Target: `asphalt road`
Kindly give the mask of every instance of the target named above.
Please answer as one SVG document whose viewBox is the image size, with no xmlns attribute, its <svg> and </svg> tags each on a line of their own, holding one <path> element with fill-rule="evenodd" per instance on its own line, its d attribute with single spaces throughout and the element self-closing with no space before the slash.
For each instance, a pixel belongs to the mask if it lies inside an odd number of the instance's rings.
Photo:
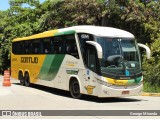
<svg viewBox="0 0 160 119">
<path fill-rule="evenodd" d="M 89 96 L 85 96 L 81 99 L 75 99 L 71 98 L 69 92 L 55 89 L 47 87 L 36 85 L 31 86 L 33 87 L 28 87 L 20 86 L 18 81 L 16 80 L 11 79 L 12 85 L 13 86 L 7 87 L 2 87 L 3 77 L 0 77 L 0 110 L 84 110 L 88 111 L 93 110 L 113 110 L 112 114 L 113 113 L 121 113 L 114 110 L 160 110 L 160 97 L 142 96 L 134 96 L 122 98 L 106 98 L 100 99 L 96 97 Z M 59 116 L 55 118 L 69 118 L 80 119 L 78 118 L 95 119 L 116 119 L 120 117 L 116 116 L 105 116 L 97 115 L 95 111 L 95 116 L 78 116 L 74 117 L 66 116 Z M 160 117 L 156 116 L 146 116 L 140 117 L 142 116 L 136 116 L 136 119 L 142 119 L 140 118 L 149 119 L 159 119 Z M 135 119 L 135 117 L 133 116 L 120 116 L 124 119 Z M 54 118 L 52 117 L 33 117 L 36 118 Z M 23 117 L 16 117 L 16 119 L 19 118 L 21 119 Z M 8 118 L 6 117 L 2 116 L 4 117 L 2 118 Z M 78 112 L 80 114 L 82 112 Z M 24 117 L 27 118 L 29 117 Z"/>
</svg>

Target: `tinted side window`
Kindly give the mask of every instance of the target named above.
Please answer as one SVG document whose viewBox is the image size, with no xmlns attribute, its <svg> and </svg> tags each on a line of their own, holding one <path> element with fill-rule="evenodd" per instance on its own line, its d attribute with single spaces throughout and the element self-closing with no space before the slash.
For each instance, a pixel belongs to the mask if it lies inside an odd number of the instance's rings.
<svg viewBox="0 0 160 119">
<path fill-rule="evenodd" d="M 74 35 L 67 35 L 66 37 L 65 35 L 65 40 L 66 44 L 65 42 L 66 46 L 64 47 L 66 47 L 65 51 L 67 55 L 68 54 L 71 55 L 77 58 L 79 58 L 77 46 L 76 42 L 75 37 Z"/>
<path fill-rule="evenodd" d="M 12 53 L 17 54 L 18 52 L 18 43 L 17 42 L 13 42 L 12 45 Z"/>
<path fill-rule="evenodd" d="M 31 41 L 32 43 L 32 54 L 40 54 L 41 53 L 40 44 L 40 40 L 33 40 Z"/>
<path fill-rule="evenodd" d="M 51 52 L 51 39 L 49 38 L 44 38 L 46 39 L 42 39 L 42 43 L 41 47 L 42 51 L 42 54 L 50 54 Z"/>
<path fill-rule="evenodd" d="M 86 64 L 85 60 L 86 62 L 85 58 L 86 60 L 86 55 L 87 45 L 86 41 L 94 41 L 94 39 L 93 35 L 84 33 L 78 33 L 78 35 L 80 46 L 81 51 L 83 58 L 83 59 L 85 63 Z"/>
<path fill-rule="evenodd" d="M 95 72 L 97 72 L 97 62 L 96 64 L 97 60 L 96 62 L 97 57 L 96 59 L 97 53 L 96 55 L 96 50 L 93 46 L 89 45 L 88 46 L 86 52 L 86 63 L 88 68 Z"/>
<path fill-rule="evenodd" d="M 21 41 L 21 43 L 23 47 L 23 53 L 21 54 L 32 54 L 33 51 L 31 50 L 33 49 L 32 46 L 33 48 L 31 41 Z"/>
<path fill-rule="evenodd" d="M 73 35 L 66 35 L 62 36 L 59 36 L 46 38 L 40 39 L 27 40 L 23 41 L 13 42 L 12 47 L 12 52 L 15 54 L 68 54 L 73 56 L 77 58 L 79 58 L 78 51 L 76 43 L 75 36 Z"/>
<path fill-rule="evenodd" d="M 12 52 L 15 54 L 36 54 L 40 53 L 39 49 L 40 51 L 40 45 L 39 40 L 30 40 L 28 41 L 23 41 L 13 42 L 12 45 Z"/>
<path fill-rule="evenodd" d="M 63 43 L 64 45 L 63 41 L 62 36 L 58 36 L 60 37 L 53 37 L 42 39 L 41 50 L 42 48 L 42 54 L 62 54 L 63 52 Z"/>
<path fill-rule="evenodd" d="M 25 44 L 21 41 L 17 41 L 19 42 L 13 42 L 12 45 L 12 52 L 15 54 L 24 54 L 25 52 Z"/>
<path fill-rule="evenodd" d="M 64 40 L 62 36 L 58 36 L 60 37 L 54 37 L 54 41 L 53 39 L 52 44 L 54 50 L 53 50 L 55 54 L 63 54 L 64 52 L 63 43 L 64 45 Z"/>
</svg>

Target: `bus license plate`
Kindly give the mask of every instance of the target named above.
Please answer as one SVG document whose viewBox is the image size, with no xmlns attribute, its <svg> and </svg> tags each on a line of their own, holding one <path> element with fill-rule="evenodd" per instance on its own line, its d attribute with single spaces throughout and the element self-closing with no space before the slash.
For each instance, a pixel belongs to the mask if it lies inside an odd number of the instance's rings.
<svg viewBox="0 0 160 119">
<path fill-rule="evenodd" d="M 129 91 L 122 91 L 122 95 L 124 95 L 129 94 Z"/>
</svg>

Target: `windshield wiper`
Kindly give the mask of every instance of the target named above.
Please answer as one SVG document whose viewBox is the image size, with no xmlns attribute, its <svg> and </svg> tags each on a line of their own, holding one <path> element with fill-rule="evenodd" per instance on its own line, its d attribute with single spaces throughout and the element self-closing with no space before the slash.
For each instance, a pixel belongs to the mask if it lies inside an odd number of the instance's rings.
<svg viewBox="0 0 160 119">
<path fill-rule="evenodd" d="M 121 63 L 123 66 L 122 70 L 124 73 L 125 76 L 126 74 L 126 68 L 124 60 L 124 55 L 122 49 L 121 39 L 118 39 L 120 52 L 121 58 Z"/>
</svg>

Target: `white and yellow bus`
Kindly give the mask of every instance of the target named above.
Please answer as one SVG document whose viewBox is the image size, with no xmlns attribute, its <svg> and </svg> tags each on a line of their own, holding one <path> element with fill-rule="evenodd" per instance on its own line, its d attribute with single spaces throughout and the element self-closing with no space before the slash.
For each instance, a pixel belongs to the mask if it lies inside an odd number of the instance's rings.
<svg viewBox="0 0 160 119">
<path fill-rule="evenodd" d="M 147 58 L 151 57 L 150 56 L 150 49 L 146 46 L 142 44 L 137 43 L 134 36 L 130 33 L 126 31 L 114 28 L 107 27 L 91 26 L 76 26 L 72 27 L 66 28 L 61 29 L 48 31 L 38 34 L 27 37 L 19 38 L 14 39 L 12 43 L 11 66 L 11 73 L 13 78 L 20 80 L 20 85 L 30 86 L 30 84 L 37 84 L 51 87 L 69 91 L 73 98 L 80 98 L 84 94 L 96 96 L 101 97 L 113 97 L 128 96 L 137 95 L 141 93 L 143 86 L 143 81 L 141 61 L 139 49 L 138 46 L 145 48 L 147 53 Z"/>
</svg>

